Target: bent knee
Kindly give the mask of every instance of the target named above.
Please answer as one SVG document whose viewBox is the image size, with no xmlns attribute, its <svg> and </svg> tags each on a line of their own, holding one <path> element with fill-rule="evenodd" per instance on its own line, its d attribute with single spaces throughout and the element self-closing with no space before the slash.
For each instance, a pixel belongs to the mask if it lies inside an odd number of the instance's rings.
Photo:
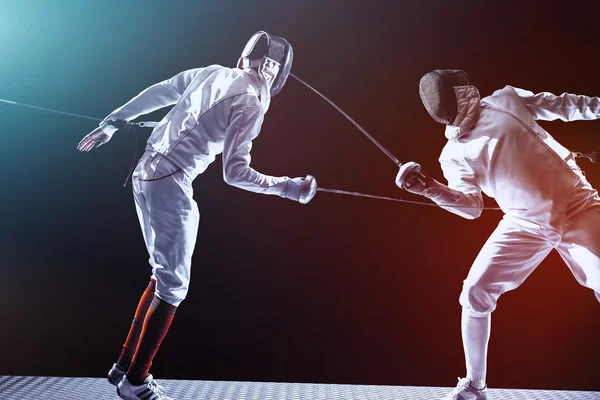
<svg viewBox="0 0 600 400">
<path fill-rule="evenodd" d="M 184 294 L 179 291 L 160 291 L 156 290 L 156 295 L 159 299 L 173 306 L 177 307 L 184 301 L 187 294 L 186 290 Z"/>
<path fill-rule="evenodd" d="M 179 306 L 185 299 L 187 295 L 188 291 L 188 283 L 176 286 L 172 285 L 166 284 L 158 280 L 156 287 L 156 295 L 162 300 L 174 306 Z"/>
<path fill-rule="evenodd" d="M 461 293 L 459 301 L 461 305 L 471 316 L 478 317 L 485 317 L 494 311 L 496 307 L 498 296 L 499 298 L 500 293 L 494 293 L 488 288 L 481 284 L 475 283 L 468 283 L 466 281 L 463 285 L 463 289 Z"/>
</svg>

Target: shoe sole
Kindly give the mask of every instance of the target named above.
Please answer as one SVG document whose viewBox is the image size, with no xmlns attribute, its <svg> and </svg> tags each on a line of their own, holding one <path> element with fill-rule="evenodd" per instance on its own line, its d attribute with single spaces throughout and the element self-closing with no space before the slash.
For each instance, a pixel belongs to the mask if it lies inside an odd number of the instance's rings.
<svg viewBox="0 0 600 400">
<path fill-rule="evenodd" d="M 126 399 L 121 395 L 119 388 L 117 387 L 116 391 L 117 391 L 118 396 L 122 399 Z"/>
</svg>

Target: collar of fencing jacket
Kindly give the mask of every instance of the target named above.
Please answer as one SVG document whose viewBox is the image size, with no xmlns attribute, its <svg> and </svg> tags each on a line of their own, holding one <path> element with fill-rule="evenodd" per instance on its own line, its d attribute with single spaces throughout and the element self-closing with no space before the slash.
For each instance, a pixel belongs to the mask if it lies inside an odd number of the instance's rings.
<svg viewBox="0 0 600 400">
<path fill-rule="evenodd" d="M 263 109 L 263 115 L 268 111 L 270 105 L 271 97 L 268 84 L 265 80 L 263 76 L 254 69 L 250 68 L 245 68 L 242 70 L 249 74 L 256 88 L 257 93 L 259 96 L 260 102 Z"/>
</svg>

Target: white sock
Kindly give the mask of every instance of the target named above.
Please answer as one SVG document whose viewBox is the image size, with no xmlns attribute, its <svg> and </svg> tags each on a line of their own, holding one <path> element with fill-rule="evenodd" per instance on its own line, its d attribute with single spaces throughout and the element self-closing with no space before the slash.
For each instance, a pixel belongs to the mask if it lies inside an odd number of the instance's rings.
<svg viewBox="0 0 600 400">
<path fill-rule="evenodd" d="M 471 386 L 481 390 L 485 387 L 487 354 L 491 323 L 491 315 L 482 318 L 470 316 L 463 307 L 462 316 L 462 336 L 467 372 L 467 377 L 471 382 Z"/>
</svg>

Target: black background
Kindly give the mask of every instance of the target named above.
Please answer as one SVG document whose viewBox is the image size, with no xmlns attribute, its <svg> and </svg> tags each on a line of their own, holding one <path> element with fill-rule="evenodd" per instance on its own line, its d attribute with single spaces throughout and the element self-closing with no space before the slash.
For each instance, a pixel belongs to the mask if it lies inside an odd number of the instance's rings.
<svg viewBox="0 0 600 400">
<path fill-rule="evenodd" d="M 484 97 L 507 84 L 537 92 L 600 94 L 597 63 L 598 33 L 594 2 L 573 2 L 554 8 L 543 2 L 445 2 L 307 0 L 303 1 L 202 1 L 54 2 L 28 1 L 2 6 L 12 31 L 3 35 L 0 97 L 101 118 L 148 86 L 185 69 L 216 63 L 233 67 L 248 37 L 260 28 L 287 38 L 295 48 L 294 72 L 331 98 L 402 161 L 418 161 L 432 176 L 443 180 L 437 158 L 444 144 L 443 127 L 429 118 L 418 97 L 418 79 L 434 68 L 466 69 Z M 238 190 L 223 183 L 220 158 L 193 183 L 201 215 L 190 290 L 156 358 L 152 372 L 158 378 L 451 386 L 464 372 L 458 294 L 472 261 L 502 215 L 488 210 L 476 221 L 467 221 L 440 209 L 320 193 L 307 205 Z M 135 142 L 132 136 L 120 131 L 108 145 L 86 154 L 75 151 L 77 143 L 96 123 L 0 104 L 1 209 L 0 273 L 0 375 L 104 376 L 118 355 L 150 270 L 130 191 L 121 187 L 131 163 Z M 556 253 L 552 253 L 522 287 L 503 296 L 493 316 L 487 380 L 491 387 L 599 390 L 600 308 L 591 291 L 580 287 Z M 292 79 L 274 100 L 252 152 L 252 167 L 270 175 L 315 176 L 320 186 L 420 200 L 394 187 L 395 166 L 336 111 Z M 574 151 L 600 150 L 600 121 L 542 124 L 559 141 Z M 600 185 L 600 166 L 580 161 L 592 185 Z"/>
</svg>

